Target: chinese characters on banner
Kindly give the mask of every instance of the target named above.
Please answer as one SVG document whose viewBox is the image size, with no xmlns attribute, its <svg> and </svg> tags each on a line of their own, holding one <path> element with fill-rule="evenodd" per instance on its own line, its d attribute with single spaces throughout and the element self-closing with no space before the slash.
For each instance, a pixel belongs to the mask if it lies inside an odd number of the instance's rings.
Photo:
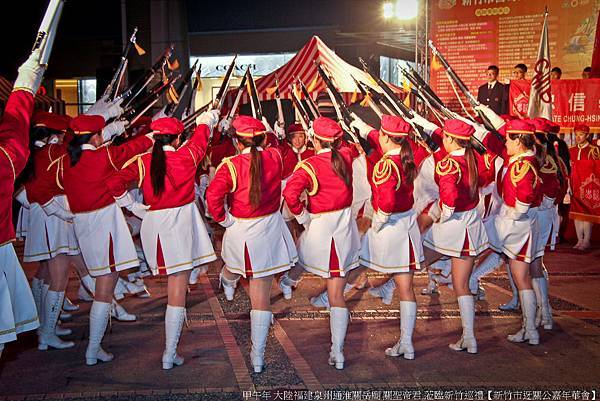
<svg viewBox="0 0 600 401">
<path fill-rule="evenodd" d="M 596 223 L 600 223 L 600 161 L 594 160 L 581 160 L 574 162 L 572 167 L 571 182 L 571 186 L 573 194 L 571 198 L 570 218 L 580 220 Z"/>
<path fill-rule="evenodd" d="M 572 127 L 578 124 L 586 124 L 596 131 L 600 131 L 600 79 L 576 79 L 572 80 L 555 80 L 551 83 L 553 115 L 553 121 L 564 127 Z M 518 117 L 526 117 L 528 108 L 529 94 L 531 84 L 529 80 L 516 80 L 511 81 L 509 99 L 509 113 Z"/>
<path fill-rule="evenodd" d="M 504 83 L 509 80 L 514 66 L 519 63 L 525 63 L 529 68 L 527 77 L 531 78 L 537 58 L 545 6 L 548 6 L 549 14 L 548 20 L 550 61 L 551 67 L 558 66 L 563 70 L 563 78 L 579 78 L 584 67 L 590 65 L 594 44 L 598 9 L 595 0 L 566 1 L 562 0 L 435 0 L 428 2 L 431 6 L 431 39 L 459 76 L 476 96 L 478 87 L 486 82 L 486 70 L 489 65 L 496 65 L 500 67 L 499 82 Z M 441 99 L 451 108 L 459 112 L 461 108 L 442 68 L 435 68 L 432 64 L 431 75 L 431 85 Z"/>
</svg>

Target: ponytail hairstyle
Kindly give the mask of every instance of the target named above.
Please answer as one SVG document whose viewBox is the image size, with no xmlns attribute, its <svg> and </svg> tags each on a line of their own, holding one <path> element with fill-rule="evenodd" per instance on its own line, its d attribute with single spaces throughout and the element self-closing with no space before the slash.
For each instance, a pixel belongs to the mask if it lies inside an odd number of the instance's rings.
<svg viewBox="0 0 600 401">
<path fill-rule="evenodd" d="M 566 167 L 568 173 L 570 176 L 570 156 L 568 147 L 565 141 L 561 139 L 555 134 L 549 134 L 548 139 L 549 143 L 548 146 L 552 146 L 554 148 L 555 144 L 557 144 L 557 157 L 561 159 Z"/>
<path fill-rule="evenodd" d="M 390 140 L 394 143 L 401 146 L 400 154 L 402 166 L 403 171 L 405 175 L 405 179 L 408 185 L 412 185 L 417 176 L 418 172 L 417 167 L 415 163 L 412 148 L 410 144 L 406 138 L 389 136 Z"/>
<path fill-rule="evenodd" d="M 534 151 L 537 162 L 539 166 L 543 165 L 545 154 L 542 146 L 536 142 L 534 135 L 528 134 L 508 134 L 511 140 L 518 140 L 526 149 Z"/>
<path fill-rule="evenodd" d="M 70 164 L 72 167 L 76 165 L 81 157 L 82 151 L 82 145 L 89 143 L 92 137 L 98 133 L 89 133 L 87 134 L 75 135 L 72 131 L 69 133 L 73 135 L 73 139 L 69 142 L 67 151 L 70 158 Z"/>
<path fill-rule="evenodd" d="M 479 180 L 477 162 L 472 145 L 470 140 L 466 140 L 453 137 L 452 139 L 456 142 L 456 144 L 465 149 L 465 159 L 467 164 L 467 168 L 469 175 L 469 185 L 470 195 L 471 199 L 475 199 L 478 194 L 478 184 Z"/>
<path fill-rule="evenodd" d="M 255 208 L 260 205 L 262 193 L 261 187 L 262 167 L 262 163 L 260 153 L 257 148 L 261 146 L 266 137 L 265 133 L 249 138 L 237 136 L 238 141 L 246 148 L 250 147 L 250 153 L 251 157 L 250 164 L 250 181 L 249 196 L 250 204 Z"/>
<path fill-rule="evenodd" d="M 152 150 L 150 172 L 151 181 L 154 195 L 158 196 L 162 194 L 165 188 L 166 164 L 166 159 L 165 152 L 162 147 L 171 144 L 177 137 L 177 135 L 165 134 L 153 134 L 154 142 L 155 140 Z"/>
<path fill-rule="evenodd" d="M 551 157 L 555 163 L 557 167 L 557 175 L 561 188 L 565 183 L 565 178 L 562 173 L 562 172 L 556 151 L 554 147 L 554 143 L 551 138 L 545 135 L 536 133 L 535 135 L 537 139 L 542 145 L 545 151 L 545 155 Z M 540 167 L 544 165 L 540 164 Z"/>
<path fill-rule="evenodd" d="M 346 187 L 351 188 L 352 180 L 351 174 L 348 170 L 346 163 L 339 152 L 340 145 L 341 147 L 342 138 L 336 138 L 333 142 L 321 141 L 317 138 L 314 139 L 319 140 L 320 144 L 323 149 L 331 149 L 331 164 L 333 169 L 336 174 L 344 183 Z"/>
</svg>

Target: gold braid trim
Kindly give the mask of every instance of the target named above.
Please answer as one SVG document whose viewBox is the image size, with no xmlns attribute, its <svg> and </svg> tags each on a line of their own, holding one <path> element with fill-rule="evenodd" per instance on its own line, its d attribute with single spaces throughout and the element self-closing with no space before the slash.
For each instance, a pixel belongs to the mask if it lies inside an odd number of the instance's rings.
<svg viewBox="0 0 600 401">
<path fill-rule="evenodd" d="M 436 164 L 436 172 L 439 176 L 443 176 L 453 174 L 457 174 L 458 176 L 456 181 L 457 183 L 461 180 L 462 174 L 460 167 L 457 161 L 452 158 L 448 155 Z"/>
<path fill-rule="evenodd" d="M 233 184 L 232 188 L 230 192 L 234 192 L 236 190 L 237 186 L 237 175 L 236 170 L 234 165 L 231 161 L 231 157 L 225 157 L 221 162 L 216 169 L 216 173 L 223 165 L 227 166 L 231 176 Z"/>
<path fill-rule="evenodd" d="M 383 184 L 388 181 L 391 177 L 393 171 L 397 175 L 398 181 L 395 187 L 396 192 L 400 188 L 401 184 L 401 177 L 400 172 L 397 165 L 393 161 L 387 157 L 384 157 L 376 163 L 373 171 L 372 178 L 375 185 L 379 186 Z"/>
<path fill-rule="evenodd" d="M 0 146 L 0 150 L 6 157 L 11 167 L 11 168 L 13 175 L 13 182 L 15 181 L 17 176 L 15 168 L 12 160 L 9 154 L 4 148 Z"/>
<path fill-rule="evenodd" d="M 589 159 L 594 160 L 600 160 L 600 148 L 597 147 L 592 145 L 591 149 L 589 151 Z"/>
<path fill-rule="evenodd" d="M 303 169 L 311 178 L 312 182 L 312 188 L 313 189 L 308 192 L 308 196 L 314 196 L 317 192 L 319 188 L 318 181 L 314 169 L 308 162 L 304 161 L 302 161 L 297 164 L 294 170 L 294 172 L 299 169 Z"/>
<path fill-rule="evenodd" d="M 484 162 L 487 169 L 490 169 L 496 157 L 496 155 L 488 154 L 490 153 L 485 153 L 484 156 Z"/>
<path fill-rule="evenodd" d="M 542 173 L 549 174 L 553 174 L 557 173 L 558 169 L 558 167 L 556 163 L 552 157 L 548 156 L 546 156 L 544 165 L 540 168 L 540 172 Z"/>
<path fill-rule="evenodd" d="M 523 179 L 530 170 L 534 173 L 535 179 L 533 187 L 536 187 L 539 180 L 538 173 L 536 169 L 529 161 L 525 160 L 518 160 L 512 165 L 510 173 L 510 177 L 511 181 L 514 186 Z"/>
<path fill-rule="evenodd" d="M 141 157 L 138 157 L 137 159 L 139 179 L 138 184 L 138 188 L 141 188 L 142 186 L 143 180 L 145 176 L 145 167 L 143 163 L 143 161 Z"/>
</svg>

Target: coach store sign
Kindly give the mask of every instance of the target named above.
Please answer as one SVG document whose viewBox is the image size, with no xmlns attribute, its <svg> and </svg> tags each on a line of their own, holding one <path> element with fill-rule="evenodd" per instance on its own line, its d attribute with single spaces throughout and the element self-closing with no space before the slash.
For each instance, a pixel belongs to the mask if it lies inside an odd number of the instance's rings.
<svg viewBox="0 0 600 401">
<path fill-rule="evenodd" d="M 238 55 L 236 63 L 236 69 L 233 75 L 242 76 L 249 66 L 253 76 L 258 77 L 266 75 L 272 72 L 286 63 L 296 54 L 294 53 L 278 53 L 276 54 L 268 54 Z M 190 65 L 193 65 L 197 59 L 201 67 L 201 74 L 202 78 L 214 78 L 223 77 L 232 60 L 233 55 L 228 55 L 224 56 L 217 56 L 195 57 L 190 57 Z"/>
</svg>

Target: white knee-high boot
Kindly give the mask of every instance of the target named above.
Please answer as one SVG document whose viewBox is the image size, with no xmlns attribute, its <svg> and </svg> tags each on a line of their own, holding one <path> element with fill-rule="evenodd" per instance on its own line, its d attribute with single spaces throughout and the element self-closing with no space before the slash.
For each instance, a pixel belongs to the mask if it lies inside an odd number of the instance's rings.
<svg viewBox="0 0 600 401">
<path fill-rule="evenodd" d="M 400 338 L 394 347 L 385 350 L 385 355 L 396 357 L 402 355 L 405 359 L 414 360 L 414 350 L 412 342 L 412 335 L 415 327 L 417 306 L 416 302 L 408 301 L 401 301 L 400 304 L 401 318 L 400 323 L 401 329 Z"/>
<path fill-rule="evenodd" d="M 91 302 L 93 301 L 93 297 L 95 293 L 95 279 L 88 275 L 86 275 L 80 278 L 80 286 L 78 292 L 79 299 L 84 301 Z"/>
<path fill-rule="evenodd" d="M 485 260 L 478 265 L 471 275 L 469 282 L 469 286 L 471 293 L 475 294 L 478 292 L 479 280 L 492 272 L 497 269 L 501 262 L 501 258 L 499 254 L 495 252 L 493 252 L 487 256 Z"/>
<path fill-rule="evenodd" d="M 101 343 L 108 324 L 110 312 L 110 303 L 94 301 L 90 310 L 90 328 L 89 341 L 86 353 L 86 365 L 95 365 L 97 361 L 108 362 L 113 360 L 114 356 L 101 348 Z"/>
<path fill-rule="evenodd" d="M 573 247 L 579 247 L 583 245 L 584 241 L 584 236 L 583 221 L 575 219 L 574 221 L 574 225 L 578 241 L 577 240 L 577 244 Z"/>
<path fill-rule="evenodd" d="M 42 289 L 44 281 L 35 277 L 33 277 L 31 284 L 31 289 L 32 293 L 35 303 L 37 311 L 39 317 L 41 317 L 42 313 Z"/>
<path fill-rule="evenodd" d="M 239 276 L 233 280 L 227 279 L 224 275 L 225 267 L 223 267 L 220 273 L 219 279 L 220 283 L 223 287 L 224 293 L 228 301 L 232 301 L 234 298 L 235 290 L 240 277 Z"/>
<path fill-rule="evenodd" d="M 549 330 L 553 329 L 553 318 L 548 296 L 548 282 L 546 277 L 541 277 L 537 278 L 532 278 L 532 284 L 533 290 L 535 294 L 537 306 L 535 320 L 535 328 L 543 324 L 544 329 Z"/>
<path fill-rule="evenodd" d="M 508 264 L 506 264 L 507 273 L 510 285 L 512 292 L 512 298 L 506 303 L 499 306 L 499 309 L 503 311 L 514 310 L 519 309 L 519 300 L 518 289 L 517 289 Z"/>
<path fill-rule="evenodd" d="M 338 369 L 343 369 L 345 360 L 343 353 L 343 350 L 345 338 L 349 321 L 349 312 L 347 308 L 335 307 L 330 307 L 330 325 L 332 344 L 328 364 Z"/>
<path fill-rule="evenodd" d="M 184 362 L 184 358 L 177 354 L 177 347 L 185 318 L 185 307 L 180 307 L 167 305 L 165 316 L 165 338 L 166 336 L 165 350 L 162 357 L 162 361 L 163 369 L 167 370 L 172 368 L 174 365 L 181 366 Z"/>
<path fill-rule="evenodd" d="M 250 310 L 251 326 L 251 336 L 252 346 L 250 354 L 251 362 L 255 373 L 261 373 L 264 367 L 264 354 L 269 330 L 272 320 L 272 311 L 254 310 Z"/>
<path fill-rule="evenodd" d="M 582 247 L 585 248 L 589 248 L 591 244 L 592 231 L 593 225 L 591 222 L 586 221 L 582 221 L 582 226 L 583 240 Z"/>
<path fill-rule="evenodd" d="M 456 351 L 460 351 L 466 349 L 468 353 L 477 353 L 477 345 L 474 333 L 474 317 L 475 313 L 474 304 L 474 298 L 470 294 L 465 296 L 460 296 L 457 298 L 459 306 L 463 332 L 460 340 L 456 343 L 448 345 L 450 348 Z"/>
<path fill-rule="evenodd" d="M 535 325 L 536 307 L 537 309 L 536 300 L 536 296 L 533 290 L 528 289 L 526 290 L 519 291 L 523 316 L 523 321 L 522 328 L 516 333 L 508 336 L 507 339 L 512 342 L 523 342 L 528 341 L 530 345 L 539 345 L 539 335 Z"/>
<path fill-rule="evenodd" d="M 64 298 L 64 292 L 51 291 L 49 290 L 46 295 L 44 305 L 44 321 L 38 337 L 38 350 L 47 350 L 49 346 L 58 349 L 65 349 L 73 347 L 75 344 L 71 341 L 63 341 L 56 335 L 56 327 Z"/>
</svg>

